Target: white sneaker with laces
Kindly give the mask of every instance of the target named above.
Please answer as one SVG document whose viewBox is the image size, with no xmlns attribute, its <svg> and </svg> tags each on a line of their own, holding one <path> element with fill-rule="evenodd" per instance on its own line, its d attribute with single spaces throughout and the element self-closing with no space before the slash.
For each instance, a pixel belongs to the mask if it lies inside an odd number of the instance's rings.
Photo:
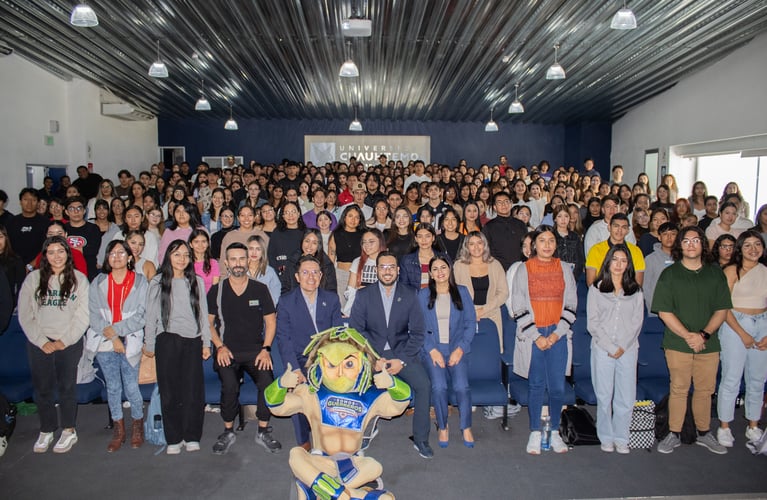
<svg viewBox="0 0 767 500">
<path fill-rule="evenodd" d="M 193 442 L 186 442 L 184 443 L 187 451 L 189 452 L 193 452 L 200 451 L 200 443 L 196 441 L 191 441 Z"/>
<path fill-rule="evenodd" d="M 71 431 L 64 430 L 61 435 L 54 447 L 53 450 L 54 453 L 65 453 L 69 452 L 74 444 L 77 443 L 78 439 L 76 431 L 74 429 Z"/>
<path fill-rule="evenodd" d="M 566 453 L 569 449 L 562 439 L 560 435 L 559 431 L 552 431 L 550 440 L 551 444 L 551 449 L 556 453 Z"/>
<path fill-rule="evenodd" d="M 615 443 L 615 449 L 618 454 L 622 454 L 625 455 L 630 453 L 630 449 L 628 445 L 628 444 L 619 443 Z"/>
<path fill-rule="evenodd" d="M 615 447 L 613 443 L 609 442 L 605 443 L 601 443 L 600 447 L 602 451 L 607 453 L 611 453 L 615 451 Z"/>
<path fill-rule="evenodd" d="M 725 447 L 733 447 L 734 443 L 734 438 L 732 433 L 729 428 L 722 428 L 720 427 L 717 431 L 717 439 L 720 444 Z"/>
<path fill-rule="evenodd" d="M 531 431 L 528 442 L 526 448 L 527 454 L 540 455 L 541 451 L 541 431 Z"/>
<path fill-rule="evenodd" d="M 35 443 L 33 448 L 33 452 L 38 453 L 46 453 L 54 438 L 53 432 L 43 433 L 42 431 L 39 435 L 38 439 Z"/>
<path fill-rule="evenodd" d="M 174 444 L 168 444 L 166 450 L 166 454 L 171 455 L 177 455 L 181 453 L 181 450 L 184 443 L 182 442 Z"/>
<path fill-rule="evenodd" d="M 745 435 L 747 441 L 757 441 L 761 439 L 763 432 L 759 427 L 752 427 L 748 426 Z"/>
</svg>

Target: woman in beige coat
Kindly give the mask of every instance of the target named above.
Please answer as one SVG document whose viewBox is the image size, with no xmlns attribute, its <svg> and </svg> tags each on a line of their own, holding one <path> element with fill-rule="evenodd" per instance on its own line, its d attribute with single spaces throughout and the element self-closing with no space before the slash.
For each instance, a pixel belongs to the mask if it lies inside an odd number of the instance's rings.
<svg viewBox="0 0 767 500">
<path fill-rule="evenodd" d="M 501 352 L 503 352 L 503 337 L 501 307 L 508 298 L 509 292 L 504 270 L 499 261 L 490 256 L 489 246 L 485 236 L 480 231 L 472 231 L 465 238 L 458 253 L 458 257 L 454 267 L 454 271 L 456 283 L 467 287 L 472 297 L 475 307 L 477 322 L 486 317 L 495 323 L 499 337 Z"/>
</svg>

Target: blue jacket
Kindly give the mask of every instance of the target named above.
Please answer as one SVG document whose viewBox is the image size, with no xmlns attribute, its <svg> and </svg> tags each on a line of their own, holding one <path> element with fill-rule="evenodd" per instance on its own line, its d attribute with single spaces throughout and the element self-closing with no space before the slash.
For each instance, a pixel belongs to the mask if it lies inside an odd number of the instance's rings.
<svg viewBox="0 0 767 500">
<path fill-rule="evenodd" d="M 421 265 L 418 256 L 418 249 L 401 257 L 399 264 L 399 282 L 417 290 L 421 289 Z M 442 252 L 435 252 L 435 256 L 446 258 L 451 265 L 452 261 L 446 253 Z"/>
<path fill-rule="evenodd" d="M 388 325 L 387 324 L 379 284 L 368 286 L 357 291 L 356 296 L 349 320 L 349 325 L 367 338 L 373 348 L 380 356 L 384 352 L 384 346 L 388 343 L 396 358 L 406 362 L 415 362 L 418 358 L 423 345 L 425 328 L 423 314 L 417 299 L 417 291 L 399 282 L 395 284 L 394 297 Z"/>
<path fill-rule="evenodd" d="M 300 368 L 305 371 L 306 356 L 302 353 L 310 341 L 310 337 L 318 331 L 322 331 L 331 327 L 343 325 L 340 304 L 337 293 L 321 289 L 317 289 L 316 326 L 316 331 L 300 288 L 297 287 L 281 297 L 277 307 L 277 318 L 276 335 L 278 342 L 280 354 L 284 364 L 291 363 L 293 369 Z"/>
<path fill-rule="evenodd" d="M 463 310 L 458 310 L 451 299 L 450 303 L 449 344 L 451 352 L 460 346 L 465 354 L 470 352 L 471 345 L 477 326 L 474 305 L 468 289 L 464 286 L 458 285 L 463 306 Z M 430 290 L 426 288 L 419 291 L 418 298 L 423 311 L 425 325 L 424 350 L 427 354 L 433 349 L 438 347 L 439 341 L 439 328 L 436 313 L 436 306 L 429 310 L 428 305 Z"/>
</svg>

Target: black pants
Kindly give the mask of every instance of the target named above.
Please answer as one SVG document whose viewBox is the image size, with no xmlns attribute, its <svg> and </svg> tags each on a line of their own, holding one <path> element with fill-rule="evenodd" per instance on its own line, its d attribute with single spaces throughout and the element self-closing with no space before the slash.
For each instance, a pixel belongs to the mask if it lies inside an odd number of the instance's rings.
<svg viewBox="0 0 767 500">
<path fill-rule="evenodd" d="M 77 367 L 83 351 L 83 342 L 81 338 L 78 342 L 62 350 L 47 354 L 36 346 L 28 342 L 27 349 L 34 391 L 34 400 L 38 408 L 40 423 L 40 432 L 54 432 L 58 427 L 58 418 L 55 404 L 57 391 L 61 417 L 61 428 L 74 428 L 76 424 L 77 406 Z"/>
<path fill-rule="evenodd" d="M 202 338 L 186 338 L 170 332 L 164 332 L 156 337 L 156 367 L 158 384 L 160 393 L 165 436 L 167 444 L 177 444 L 182 441 L 194 441 L 199 442 L 201 438 L 204 418 L 204 391 L 202 357 Z"/>
<path fill-rule="evenodd" d="M 397 376 L 410 385 L 412 392 L 414 409 L 413 422 L 413 434 L 415 442 L 428 442 L 430 427 L 430 413 L 431 383 L 428 374 L 418 358 L 407 363 L 407 366 L 400 371 Z M 397 356 L 391 351 L 383 351 L 382 356 L 387 359 L 393 359 Z"/>
<path fill-rule="evenodd" d="M 266 404 L 264 393 L 269 384 L 274 380 L 271 370 L 258 369 L 255 364 L 255 357 L 241 358 L 236 355 L 229 366 L 223 367 L 216 362 L 216 370 L 221 381 L 221 416 L 225 422 L 233 422 L 238 413 L 239 408 L 240 376 L 241 371 L 247 372 L 258 388 L 256 416 L 260 422 L 268 422 L 272 414 Z"/>
</svg>

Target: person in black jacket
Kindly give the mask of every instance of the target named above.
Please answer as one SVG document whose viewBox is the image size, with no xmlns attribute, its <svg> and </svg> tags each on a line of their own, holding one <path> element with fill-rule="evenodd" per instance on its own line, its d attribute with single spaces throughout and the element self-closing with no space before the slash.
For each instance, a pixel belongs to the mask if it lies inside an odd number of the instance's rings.
<svg viewBox="0 0 767 500">
<path fill-rule="evenodd" d="M 504 191 L 500 191 L 493 196 L 493 205 L 497 216 L 489 221 L 482 229 L 488 241 L 491 255 L 501 263 L 505 272 L 515 262 L 521 260 L 521 240 L 528 232 L 524 222 L 511 217 L 511 202 L 510 195 Z"/>
<path fill-rule="evenodd" d="M 556 256 L 563 262 L 569 263 L 576 281 L 583 275 L 585 264 L 585 259 L 583 243 L 580 237 L 577 233 L 569 230 L 570 218 L 570 214 L 566 206 L 559 206 L 554 208 L 553 217 L 557 245 Z"/>
</svg>

